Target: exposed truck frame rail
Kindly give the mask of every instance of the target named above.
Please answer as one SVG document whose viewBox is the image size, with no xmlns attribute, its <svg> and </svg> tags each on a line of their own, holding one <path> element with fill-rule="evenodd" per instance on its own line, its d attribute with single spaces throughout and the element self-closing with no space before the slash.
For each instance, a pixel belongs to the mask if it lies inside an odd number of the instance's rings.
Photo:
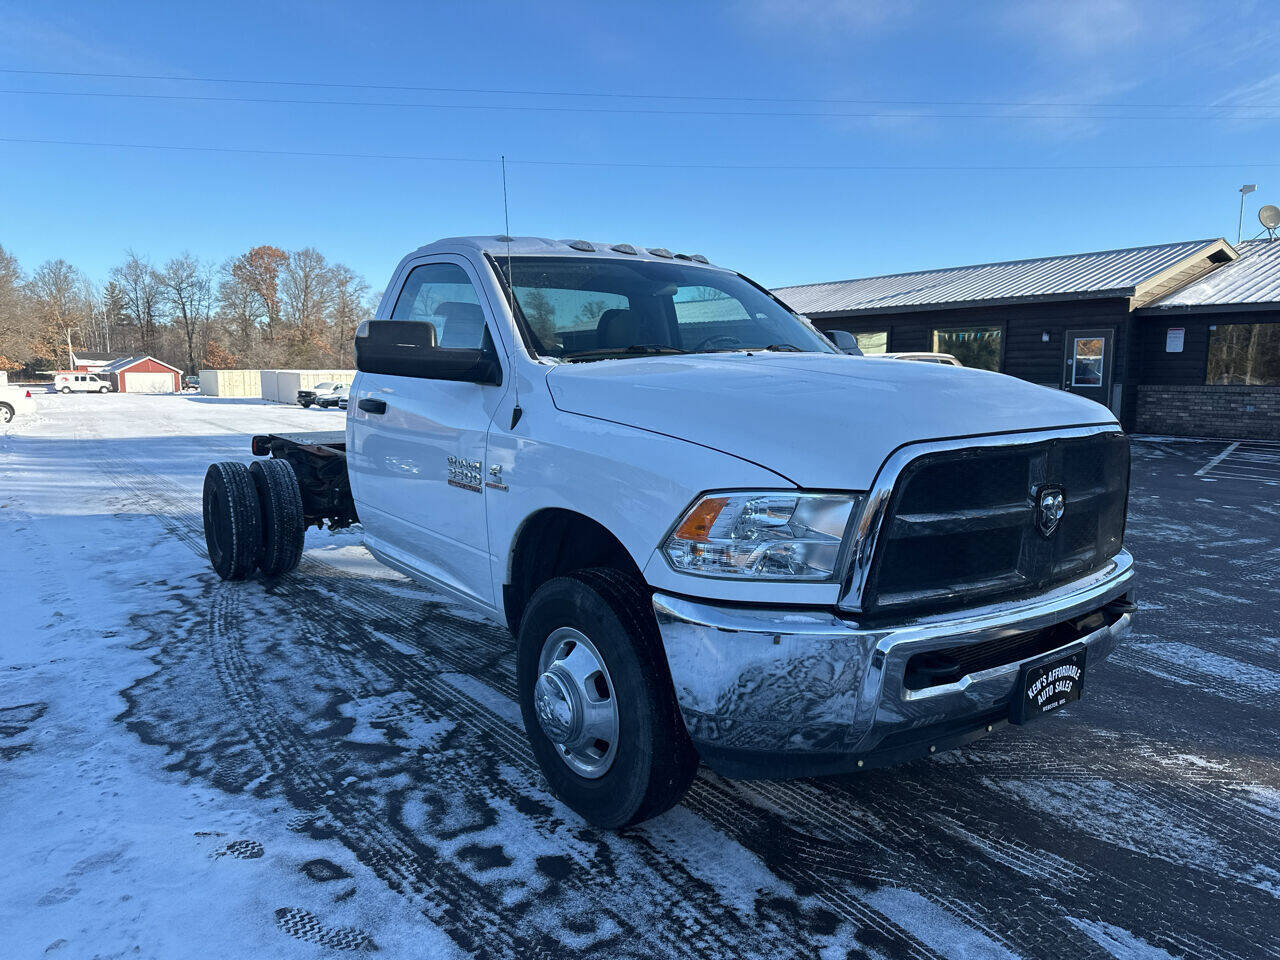
<svg viewBox="0 0 1280 960">
<path fill-rule="evenodd" d="M 346 436 L 342 431 L 255 435 L 250 446 L 255 456 L 268 456 L 287 461 L 292 467 L 297 478 L 306 525 L 323 526 L 326 521 L 331 529 L 341 529 L 358 522 L 346 466 Z"/>
</svg>

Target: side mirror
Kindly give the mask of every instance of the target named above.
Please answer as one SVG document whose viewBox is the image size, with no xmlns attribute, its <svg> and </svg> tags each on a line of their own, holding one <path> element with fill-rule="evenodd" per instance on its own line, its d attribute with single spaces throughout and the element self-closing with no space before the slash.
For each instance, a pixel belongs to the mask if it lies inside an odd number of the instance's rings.
<svg viewBox="0 0 1280 960">
<path fill-rule="evenodd" d="M 501 369 L 494 352 L 487 339 L 485 348 L 446 348 L 438 346 L 435 325 L 427 321 L 371 320 L 360 323 L 355 336 L 356 369 L 364 372 L 406 377 L 497 385 L 501 383 Z"/>
<path fill-rule="evenodd" d="M 825 334 L 837 348 L 843 353 L 856 356 L 862 356 L 863 354 L 859 347 L 855 336 L 848 331 L 840 330 L 830 330 Z"/>
</svg>

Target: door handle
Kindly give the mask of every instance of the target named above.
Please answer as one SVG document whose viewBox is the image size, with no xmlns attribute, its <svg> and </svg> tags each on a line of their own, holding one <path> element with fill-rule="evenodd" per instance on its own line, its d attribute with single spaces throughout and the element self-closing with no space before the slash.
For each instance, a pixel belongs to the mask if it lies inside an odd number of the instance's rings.
<svg viewBox="0 0 1280 960">
<path fill-rule="evenodd" d="M 359 409 L 367 413 L 380 415 L 385 414 L 387 407 L 387 403 L 383 400 L 365 397 L 358 400 L 358 405 Z"/>
</svg>

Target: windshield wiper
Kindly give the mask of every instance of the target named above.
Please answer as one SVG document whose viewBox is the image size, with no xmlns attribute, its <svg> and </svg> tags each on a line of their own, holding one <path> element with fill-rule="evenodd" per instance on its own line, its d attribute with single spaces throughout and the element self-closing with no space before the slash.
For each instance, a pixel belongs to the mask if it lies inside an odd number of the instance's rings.
<svg viewBox="0 0 1280 960">
<path fill-rule="evenodd" d="M 804 352 L 800 348 L 788 343 L 778 343 L 769 345 L 759 349 L 766 351 L 789 352 Z"/>
<path fill-rule="evenodd" d="M 563 359 L 572 362 L 650 355 L 674 355 L 685 354 L 690 351 L 671 346 L 659 344 L 633 344 L 624 348 L 618 349 L 599 349 L 583 351 L 565 355 Z"/>
</svg>

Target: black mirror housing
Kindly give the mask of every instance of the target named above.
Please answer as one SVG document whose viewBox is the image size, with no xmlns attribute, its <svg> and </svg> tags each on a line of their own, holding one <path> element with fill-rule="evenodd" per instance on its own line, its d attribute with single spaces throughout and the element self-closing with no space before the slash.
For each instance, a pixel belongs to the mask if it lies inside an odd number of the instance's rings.
<svg viewBox="0 0 1280 960">
<path fill-rule="evenodd" d="M 438 346 L 435 326 L 427 321 L 371 320 L 360 324 L 355 337 L 356 366 L 359 371 L 395 376 L 497 385 L 501 383 L 501 367 L 487 337 L 485 348 L 446 348 Z"/>
<path fill-rule="evenodd" d="M 831 330 L 826 332 L 827 338 L 842 352 L 851 355 L 862 356 L 863 354 L 859 347 L 855 336 L 848 331 L 840 330 Z"/>
</svg>

